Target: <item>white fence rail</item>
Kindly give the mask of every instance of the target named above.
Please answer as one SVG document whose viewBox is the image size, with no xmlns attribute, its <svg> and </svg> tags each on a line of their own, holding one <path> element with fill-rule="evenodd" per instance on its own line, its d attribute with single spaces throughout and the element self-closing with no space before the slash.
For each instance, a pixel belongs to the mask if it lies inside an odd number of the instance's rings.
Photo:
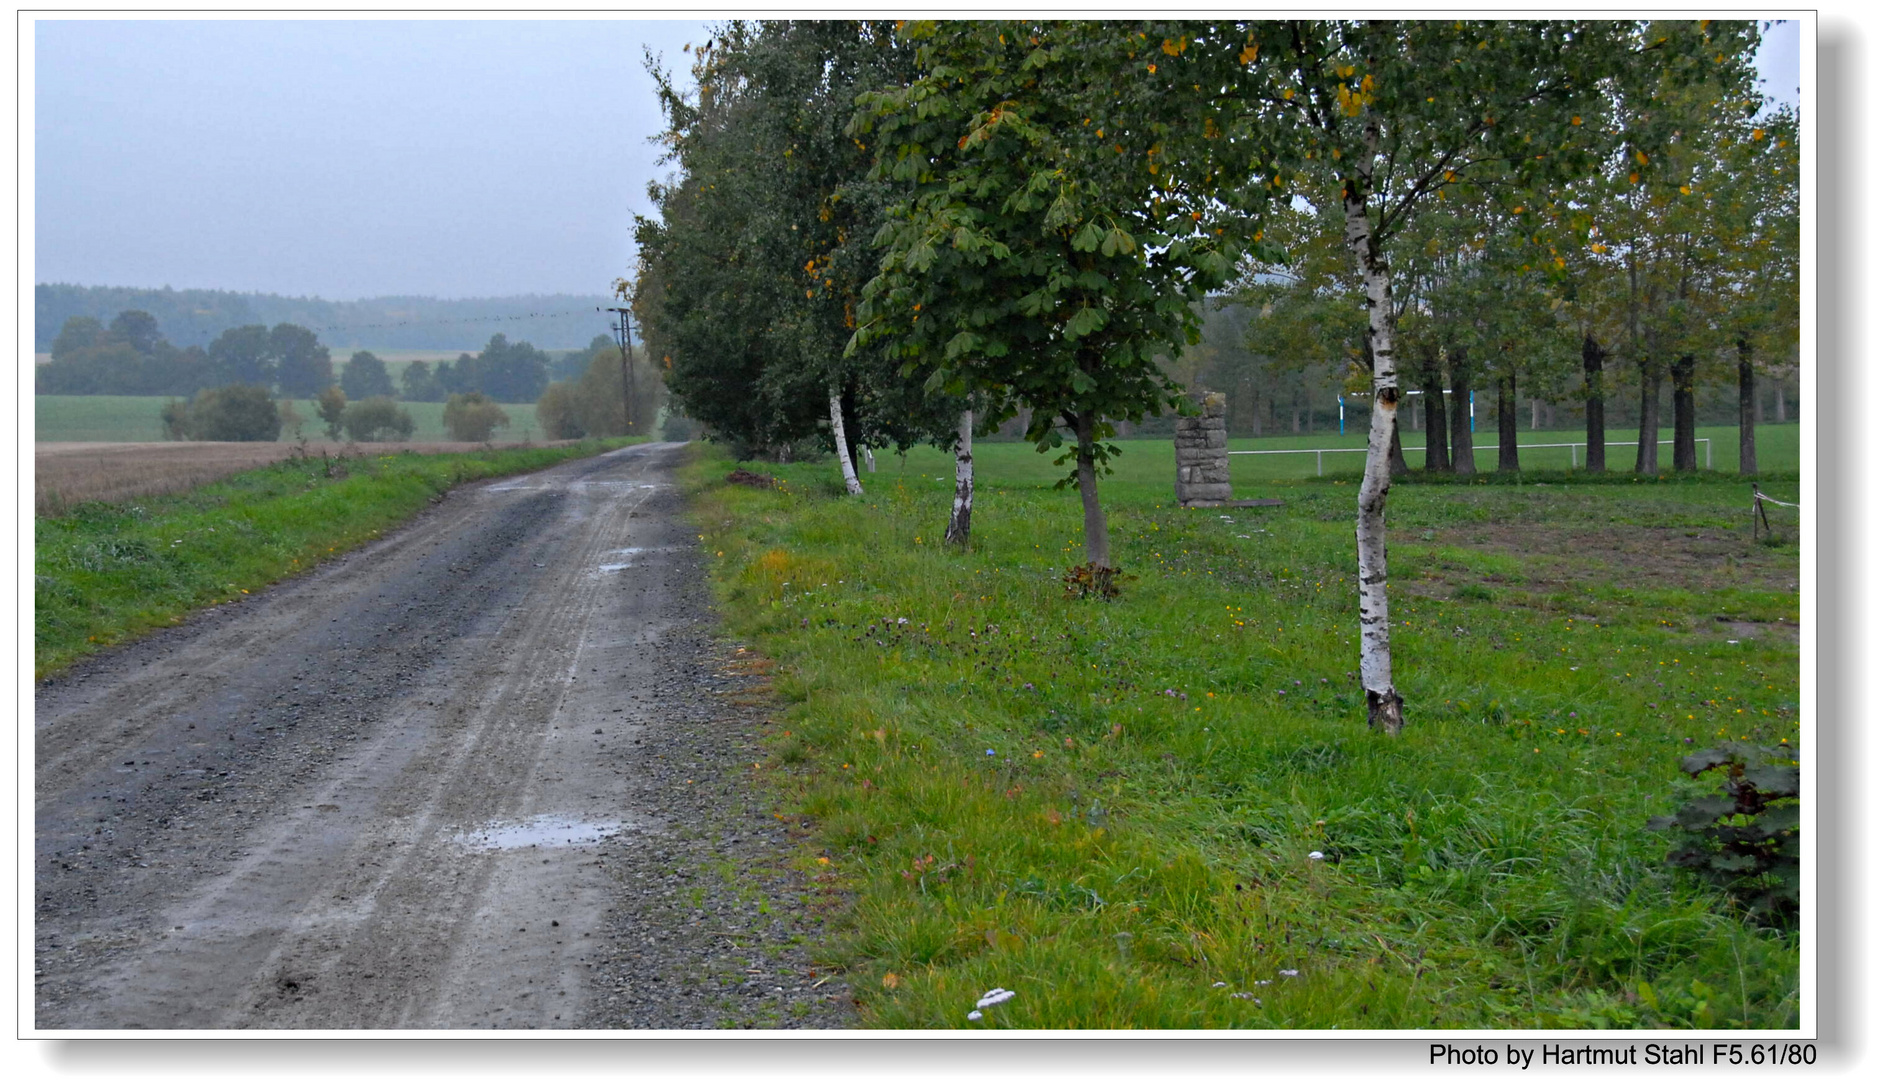
<svg viewBox="0 0 1888 1080">
<path fill-rule="evenodd" d="M 1315 454 L 1317 458 L 1317 475 L 1323 476 L 1323 454 L 1366 453 L 1368 448 L 1318 448 L 1294 450 L 1228 450 L 1228 456 L 1244 455 Z M 1585 442 L 1562 443 L 1520 443 L 1516 449 L 1570 448 L 1570 467 L 1577 468 L 1579 464 L 1579 451 L 1585 448 Z M 1707 470 L 1713 467 L 1711 438 L 1699 437 L 1693 443 L 1703 443 L 1705 450 L 1705 466 Z M 1426 446 L 1404 446 L 1404 453 L 1425 453 Z M 1638 446 L 1636 441 L 1606 442 L 1605 446 Z M 1499 447 L 1494 445 L 1472 446 L 1473 451 L 1498 451 Z M 1672 445 L 1676 440 L 1659 440 L 1657 445 Z"/>
</svg>

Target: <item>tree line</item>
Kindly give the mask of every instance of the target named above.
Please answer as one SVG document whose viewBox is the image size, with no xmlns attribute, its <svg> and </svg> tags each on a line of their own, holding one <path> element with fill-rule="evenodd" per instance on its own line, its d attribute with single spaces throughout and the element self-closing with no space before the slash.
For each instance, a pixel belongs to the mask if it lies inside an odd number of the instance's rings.
<svg viewBox="0 0 1888 1080">
<path fill-rule="evenodd" d="M 171 396 L 189 396 L 203 389 L 235 385 L 259 387 L 287 398 L 312 399 L 336 384 L 350 398 L 397 396 L 409 401 L 444 401 L 453 394 L 478 393 L 498 402 L 523 403 L 536 402 L 555 374 L 586 366 L 599 346 L 611 343 L 606 335 L 593 340 L 591 346 L 555 358 L 525 341 L 513 342 L 496 333 L 478 353 L 463 353 L 454 361 L 407 363 L 396 386 L 385 362 L 367 349 L 354 352 L 337 377 L 330 351 L 310 329 L 291 323 L 241 325 L 224 330 L 206 346 L 177 347 L 165 339 L 154 316 L 142 310 L 125 310 L 106 325 L 87 315 L 70 316 L 50 344 L 51 361 L 36 368 L 36 391 L 41 394 Z"/>
<path fill-rule="evenodd" d="M 1056 451 L 1082 501 L 1088 579 L 1105 584 L 1113 571 L 1098 490 L 1118 424 L 1191 407 L 1171 369 L 1198 342 L 1208 301 L 1231 299 L 1253 313 L 1243 343 L 1289 369 L 1336 367 L 1370 438 L 1357 509 L 1360 677 L 1373 727 L 1400 729 L 1403 704 L 1391 677 L 1383 515 L 1393 476 L 1404 468 L 1399 419 L 1409 390 L 1420 390 L 1428 468 L 1472 468 L 1462 403 L 1477 385 L 1495 391 L 1503 467 L 1512 469 L 1516 396 L 1543 393 L 1578 370 L 1592 432 L 1603 432 L 1604 391 L 1626 378 L 1642 390 L 1640 469 L 1654 469 L 1660 385 L 1669 379 L 1683 469 L 1697 380 L 1731 368 L 1746 386 L 1759 368 L 1795 362 L 1796 116 L 1762 109 L 1751 62 L 1761 30 L 1753 22 L 1582 20 L 1477 21 L 735 22 L 692 53 L 687 87 L 654 64 L 673 176 L 649 190 L 657 214 L 638 220 L 634 279 L 618 282 L 682 407 L 744 455 L 789 453 L 823 438 L 855 494 L 857 449 L 928 442 L 956 451 L 959 485 L 945 535 L 967 543 L 974 481 L 971 439 L 1018 419 L 1041 451 Z M 1604 467 L 1603 435 L 1589 435 L 1589 461 Z"/>
<path fill-rule="evenodd" d="M 47 352 L 59 329 L 75 314 L 107 322 L 117 312 L 136 309 L 155 315 L 178 345 L 207 345 L 218 333 L 237 326 L 286 322 L 309 327 L 338 349 L 370 348 L 427 350 L 458 348 L 471 336 L 502 330 L 540 342 L 548 348 L 570 349 L 589 339 L 606 320 L 596 309 L 609 303 L 605 296 L 564 294 L 448 299 L 423 296 L 392 296 L 343 301 L 224 290 L 156 288 L 42 283 L 35 286 L 35 352 Z"/>
</svg>

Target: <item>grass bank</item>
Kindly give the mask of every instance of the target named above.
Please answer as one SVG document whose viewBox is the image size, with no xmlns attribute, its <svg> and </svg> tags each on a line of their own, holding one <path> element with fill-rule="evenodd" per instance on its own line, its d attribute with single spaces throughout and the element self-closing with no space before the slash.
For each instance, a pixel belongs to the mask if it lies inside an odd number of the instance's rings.
<svg viewBox="0 0 1888 1080">
<path fill-rule="evenodd" d="M 229 601 L 332 558 L 405 521 L 450 487 L 462 482 L 529 471 L 633 442 L 618 438 L 550 448 L 505 449 L 441 455 L 399 453 L 332 463 L 319 459 L 294 459 L 239 474 L 185 493 L 130 504 L 84 503 L 57 517 L 37 516 L 35 524 L 35 678 L 52 674 L 85 655 L 180 620 L 191 611 Z"/>
<path fill-rule="evenodd" d="M 827 959 L 851 966 L 867 1024 L 892 1027 L 1790 1028 L 1798 1022 L 1798 936 L 1748 922 L 1731 902 L 1664 866 L 1665 841 L 1643 826 L 1697 786 L 1677 770 L 1684 752 L 1725 739 L 1799 747 L 1796 546 L 1749 541 L 1748 485 L 1730 478 L 1581 486 L 1534 473 L 1525 485 L 1399 486 L 1390 498 L 1394 648 L 1411 726 L 1395 740 L 1366 733 L 1355 683 L 1354 486 L 1326 481 L 1269 481 L 1236 493 L 1285 499 L 1282 508 L 1182 512 L 1171 505 L 1171 448 L 1133 443 L 1104 487 L 1117 561 L 1135 576 L 1115 603 L 1068 600 L 1059 578 L 1082 550 L 1075 496 L 1048 489 L 1057 472 L 1025 446 L 981 449 L 973 551 L 939 550 L 949 495 L 943 454 L 882 458 L 862 500 L 840 498 L 831 467 L 751 465 L 783 481 L 771 491 L 726 485 L 727 459 L 704 458 L 689 473 L 703 539 L 732 631 L 776 660 L 783 711 L 757 764 L 811 829 L 806 869 L 856 896 L 850 927 Z M 998 985 L 1017 995 L 968 1017 L 980 994 Z M 1766 490 L 1796 502 L 1796 484 L 1780 477 Z"/>
</svg>

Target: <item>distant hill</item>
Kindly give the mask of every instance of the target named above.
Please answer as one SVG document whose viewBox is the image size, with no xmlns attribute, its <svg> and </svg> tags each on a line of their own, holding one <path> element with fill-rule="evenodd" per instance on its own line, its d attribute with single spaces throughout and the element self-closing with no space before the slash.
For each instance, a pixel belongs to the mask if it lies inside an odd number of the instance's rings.
<svg viewBox="0 0 1888 1080">
<path fill-rule="evenodd" d="M 342 359 L 353 349 L 477 351 L 496 333 L 549 350 L 580 348 L 611 330 L 614 316 L 595 310 L 616 302 L 606 295 L 549 294 L 448 300 L 429 297 L 382 297 L 351 301 L 214 290 L 42 284 L 36 286 L 35 351 L 46 352 L 69 316 L 87 315 L 107 324 L 122 310 L 142 309 L 155 317 L 164 336 L 176 346 L 206 345 L 226 328 L 248 324 L 294 323 L 315 331 L 321 342 Z"/>
</svg>

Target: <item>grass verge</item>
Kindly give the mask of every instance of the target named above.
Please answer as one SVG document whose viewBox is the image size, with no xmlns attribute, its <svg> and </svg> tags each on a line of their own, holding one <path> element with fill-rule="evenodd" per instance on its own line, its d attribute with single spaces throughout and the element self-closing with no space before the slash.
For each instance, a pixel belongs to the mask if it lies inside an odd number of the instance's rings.
<svg viewBox="0 0 1888 1080">
<path fill-rule="evenodd" d="M 616 438 L 558 447 L 506 449 L 439 455 L 404 453 L 341 460 L 293 459 L 239 474 L 180 495 L 148 499 L 136 504 L 83 503 L 60 516 L 35 518 L 35 678 L 58 672 L 80 657 L 182 619 L 188 612 L 229 601 L 330 559 L 407 520 L 450 487 L 466 481 L 529 471 L 636 441 Z"/>
<path fill-rule="evenodd" d="M 1390 496 L 1397 685 L 1409 698 L 1410 728 L 1395 740 L 1366 733 L 1355 682 L 1354 485 L 1280 481 L 1238 494 L 1283 497 L 1284 508 L 1184 511 L 1172 506 L 1169 471 L 1127 458 L 1105 487 L 1117 563 L 1136 576 L 1116 603 L 1068 600 L 1059 577 L 1081 552 L 1079 510 L 1040 457 L 990 446 L 980 451 L 974 549 L 960 554 L 938 548 L 949 499 L 945 456 L 918 452 L 865 477 L 865 499 L 840 498 L 831 467 L 749 465 L 781 481 L 770 491 L 724 484 L 731 461 L 707 455 L 686 474 L 729 630 L 776 659 L 783 707 L 757 768 L 779 786 L 782 810 L 814 825 L 805 868 L 856 897 L 849 927 L 825 959 L 850 966 L 866 1024 L 898 1028 L 1792 1028 L 1798 1023 L 1798 934 L 1749 921 L 1724 897 L 1674 875 L 1646 821 L 1697 788 L 1676 767 L 1686 751 L 1724 739 L 1800 746 L 1794 542 L 1750 543 L 1748 485 L 1731 478 L 1665 483 L 1408 486 Z M 1017 996 L 969 1015 L 982 992 L 1001 985 Z M 1773 494 L 1795 501 L 1795 482 L 1777 477 Z"/>
</svg>

